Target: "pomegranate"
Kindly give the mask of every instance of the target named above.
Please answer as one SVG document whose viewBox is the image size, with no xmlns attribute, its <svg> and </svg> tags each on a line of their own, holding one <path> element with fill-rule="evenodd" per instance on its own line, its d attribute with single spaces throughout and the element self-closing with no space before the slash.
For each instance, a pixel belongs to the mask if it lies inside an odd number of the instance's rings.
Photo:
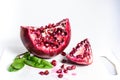
<svg viewBox="0 0 120 80">
<path fill-rule="evenodd" d="M 72 51 L 68 54 L 66 56 L 69 60 L 75 63 L 84 65 L 88 65 L 92 63 L 93 62 L 93 58 L 92 53 L 91 46 L 88 40 L 89 39 L 84 39 L 84 40 L 79 43 L 78 43 L 76 47 L 72 49 Z"/>
<path fill-rule="evenodd" d="M 62 20 L 61 21 L 56 23 L 57 24 L 53 24 L 55 23 L 47 25 L 45 27 L 41 26 L 42 27 L 37 28 L 33 26 L 21 26 L 21 34 L 20 32 L 21 39 L 24 45 L 28 50 L 29 51 L 33 54 L 39 57 L 44 58 L 50 58 L 59 54 L 67 47 L 70 41 L 71 35 L 71 30 L 69 20 L 68 18 Z"/>
</svg>

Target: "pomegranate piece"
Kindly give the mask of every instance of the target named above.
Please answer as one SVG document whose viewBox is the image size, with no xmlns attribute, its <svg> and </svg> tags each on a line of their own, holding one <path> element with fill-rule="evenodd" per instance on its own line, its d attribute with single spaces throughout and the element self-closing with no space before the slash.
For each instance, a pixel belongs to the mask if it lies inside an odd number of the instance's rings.
<svg viewBox="0 0 120 80">
<path fill-rule="evenodd" d="M 84 40 L 79 43 L 78 43 L 76 47 L 72 49 L 72 51 L 68 54 L 66 56 L 69 60 L 75 63 L 84 65 L 88 65 L 92 63 L 93 61 L 92 51 L 91 46 L 88 40 L 89 39 L 84 39 Z"/>
<path fill-rule="evenodd" d="M 38 28 L 33 26 L 21 26 L 21 31 L 20 33 L 21 39 L 24 45 L 28 51 L 29 51 L 33 54 L 39 57 L 44 58 L 50 58 L 59 54 L 67 47 L 70 41 L 71 35 L 71 29 L 70 25 L 69 20 L 70 19 L 66 18 L 55 24 L 50 24 L 44 27 L 42 26 Z"/>
</svg>

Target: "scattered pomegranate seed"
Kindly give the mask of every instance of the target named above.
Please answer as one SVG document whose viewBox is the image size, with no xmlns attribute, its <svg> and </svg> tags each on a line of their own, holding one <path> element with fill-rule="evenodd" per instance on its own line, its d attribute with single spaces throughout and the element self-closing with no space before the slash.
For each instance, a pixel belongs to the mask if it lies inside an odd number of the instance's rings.
<svg viewBox="0 0 120 80">
<path fill-rule="evenodd" d="M 62 73 L 62 69 L 59 69 L 55 72 L 58 73 Z"/>
<path fill-rule="evenodd" d="M 44 72 L 42 71 L 39 72 L 40 75 L 44 75 Z"/>
<path fill-rule="evenodd" d="M 65 69 L 69 70 L 73 70 L 77 67 L 74 65 L 70 66 L 66 66 L 68 67 Z"/>
<path fill-rule="evenodd" d="M 56 60 L 52 60 L 51 64 L 54 66 L 58 65 L 57 64 L 57 61 Z"/>
<path fill-rule="evenodd" d="M 44 73 L 44 75 L 48 75 L 49 73 L 49 71 L 47 69 Z"/>
<path fill-rule="evenodd" d="M 58 74 L 58 78 L 62 78 L 63 76 L 63 74 Z"/>
<path fill-rule="evenodd" d="M 63 70 L 64 73 L 68 73 L 68 70 L 66 69 Z"/>
<path fill-rule="evenodd" d="M 64 52 L 61 53 L 62 56 L 66 56 L 66 53 Z"/>
<path fill-rule="evenodd" d="M 40 71 L 39 74 L 42 75 L 48 75 L 49 73 L 49 71 L 47 70 L 43 71 Z"/>
<path fill-rule="evenodd" d="M 61 68 L 64 69 L 65 65 L 63 65 L 65 64 L 61 65 Z"/>
<path fill-rule="evenodd" d="M 68 61 L 65 59 L 64 59 L 60 62 L 65 63 Z"/>
<path fill-rule="evenodd" d="M 58 74 L 58 78 L 62 78 L 63 76 L 63 74 L 67 74 L 69 70 L 73 70 L 77 68 L 76 67 L 75 65 L 70 65 L 68 66 L 64 64 L 62 64 L 58 70 L 54 70 L 56 71 L 56 74 Z M 48 72 L 50 71 L 47 70 L 39 72 L 40 75 L 48 75 L 50 73 Z M 56 60 L 52 60 L 51 64 L 52 63 L 54 66 L 56 64 Z M 75 75 L 77 74 L 73 74 L 71 75 Z"/>
<path fill-rule="evenodd" d="M 71 66 L 67 66 L 66 69 L 68 70 L 72 70 Z"/>
<path fill-rule="evenodd" d="M 72 71 L 74 69 L 76 69 L 76 67 L 77 66 L 73 65 L 71 67 Z"/>
</svg>

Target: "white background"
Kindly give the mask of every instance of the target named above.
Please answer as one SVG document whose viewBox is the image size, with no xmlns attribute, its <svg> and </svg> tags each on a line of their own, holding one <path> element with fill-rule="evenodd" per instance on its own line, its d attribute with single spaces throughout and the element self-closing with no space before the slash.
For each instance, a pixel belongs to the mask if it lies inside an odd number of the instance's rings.
<svg viewBox="0 0 120 80">
<path fill-rule="evenodd" d="M 102 55 L 107 54 L 109 55 L 106 50 L 108 50 L 114 54 L 118 58 L 116 59 L 120 60 L 120 42 L 119 44 L 120 38 L 120 0 L 0 0 L 0 47 L 4 49 L 8 49 L 14 52 L 15 53 L 20 53 L 26 50 L 22 44 L 21 40 L 20 39 L 20 26 L 23 25 L 27 26 L 28 25 L 39 26 L 46 25 L 49 23 L 57 22 L 65 18 L 69 18 L 71 26 L 72 34 L 72 36 L 71 41 L 69 45 L 66 49 L 67 52 L 79 42 L 85 38 L 88 38 L 93 46 L 94 55 Z"/>
</svg>

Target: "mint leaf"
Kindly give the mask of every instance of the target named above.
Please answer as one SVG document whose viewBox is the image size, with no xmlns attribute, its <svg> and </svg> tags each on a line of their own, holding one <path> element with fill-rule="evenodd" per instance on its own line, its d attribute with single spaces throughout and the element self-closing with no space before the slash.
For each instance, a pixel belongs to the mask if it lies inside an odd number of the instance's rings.
<svg viewBox="0 0 120 80">
<path fill-rule="evenodd" d="M 35 56 L 29 56 L 29 58 L 26 58 L 25 62 L 24 60 L 25 64 L 26 64 L 33 67 L 38 68 L 52 68 L 53 67 L 51 63 L 44 59 L 39 58 Z M 45 67 L 46 66 L 48 67 Z"/>
<path fill-rule="evenodd" d="M 43 64 L 48 67 L 47 68 L 52 68 L 54 66 L 49 62 L 44 59 L 42 59 L 41 64 Z M 45 68 L 46 68 L 46 67 Z"/>
<path fill-rule="evenodd" d="M 24 61 L 26 65 L 30 66 L 35 67 L 35 62 L 33 61 L 27 60 L 27 59 Z"/>
<path fill-rule="evenodd" d="M 24 66 L 24 59 L 22 58 L 15 58 L 12 64 L 9 66 L 8 71 L 11 72 L 17 71 L 23 68 Z"/>
<path fill-rule="evenodd" d="M 14 61 L 12 63 L 8 68 L 9 73 L 10 72 L 14 72 L 17 71 L 21 69 L 25 66 L 25 64 L 32 67 L 45 69 L 49 69 L 53 67 L 53 65 L 51 63 L 44 59 L 38 58 L 40 57 L 32 56 L 31 57 L 30 52 L 26 52 L 24 53 L 19 55 L 15 57 Z"/>
<path fill-rule="evenodd" d="M 21 63 L 15 62 L 11 64 L 12 67 L 19 70 L 23 68 L 24 67 L 24 63 Z"/>
<path fill-rule="evenodd" d="M 19 71 L 10 65 L 8 69 L 9 72 L 12 72 Z"/>
</svg>

